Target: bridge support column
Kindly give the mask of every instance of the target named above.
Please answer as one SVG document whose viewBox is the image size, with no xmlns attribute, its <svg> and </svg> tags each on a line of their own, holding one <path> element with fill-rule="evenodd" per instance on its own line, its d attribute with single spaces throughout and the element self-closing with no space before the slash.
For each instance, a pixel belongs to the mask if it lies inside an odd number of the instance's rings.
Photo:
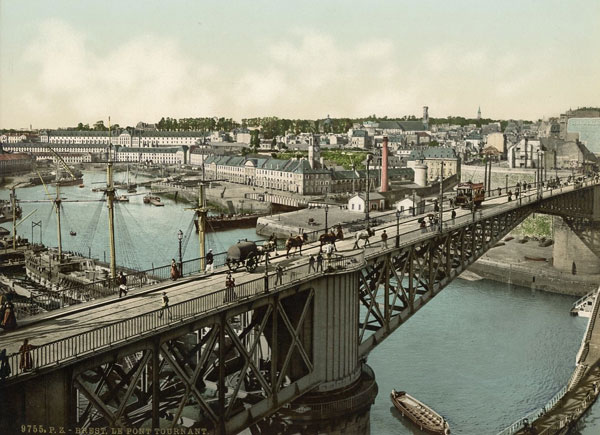
<svg viewBox="0 0 600 435">
<path fill-rule="evenodd" d="M 50 427 L 54 427 L 57 434 L 62 427 L 65 432 L 74 425 L 76 409 L 76 404 L 72 402 L 72 393 L 71 370 L 66 368 L 61 370 L 57 370 L 47 374 L 34 377 L 30 379 L 0 387 L 0 433 L 4 434 L 23 433 L 20 425 L 42 425 L 48 432 Z"/>
<path fill-rule="evenodd" d="M 600 274 L 600 258 L 591 250 L 587 247 L 576 233 L 565 223 L 561 217 L 555 216 L 553 218 L 554 235 L 553 254 L 553 266 L 560 271 L 568 273 L 585 274 Z"/>
<path fill-rule="evenodd" d="M 287 430 L 283 433 L 336 434 L 370 434 L 370 408 L 377 394 L 377 386 L 373 372 L 365 363 L 358 358 L 359 286 L 360 272 L 330 275 L 313 282 L 315 293 L 312 335 L 315 374 L 323 381 L 316 389 L 293 402 L 279 413 L 286 424 Z"/>
</svg>

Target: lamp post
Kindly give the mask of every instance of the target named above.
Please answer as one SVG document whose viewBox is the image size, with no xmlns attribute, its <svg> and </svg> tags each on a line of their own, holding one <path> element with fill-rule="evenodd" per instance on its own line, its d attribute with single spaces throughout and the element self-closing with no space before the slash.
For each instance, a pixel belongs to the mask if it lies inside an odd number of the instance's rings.
<svg viewBox="0 0 600 435">
<path fill-rule="evenodd" d="M 370 227 L 369 217 L 370 207 L 369 194 L 370 188 L 369 167 L 371 161 L 373 156 L 370 152 L 367 156 L 366 173 L 367 178 L 366 179 L 367 184 L 366 189 L 366 208 L 365 206 L 367 229 Z"/>
<path fill-rule="evenodd" d="M 328 233 L 328 208 L 329 210 L 328 204 L 325 204 L 325 233 Z"/>
<path fill-rule="evenodd" d="M 508 174 L 506 174 L 505 179 L 505 194 L 509 195 L 508 194 Z"/>
<path fill-rule="evenodd" d="M 179 249 L 179 266 L 180 276 L 183 276 L 183 271 L 182 266 L 183 268 L 182 253 L 182 246 L 183 232 L 180 230 L 178 230 L 177 237 L 178 235 Z"/>
<path fill-rule="evenodd" d="M 400 210 L 396 210 L 396 248 L 398 248 L 400 243 L 399 228 L 399 221 L 401 213 Z"/>
</svg>

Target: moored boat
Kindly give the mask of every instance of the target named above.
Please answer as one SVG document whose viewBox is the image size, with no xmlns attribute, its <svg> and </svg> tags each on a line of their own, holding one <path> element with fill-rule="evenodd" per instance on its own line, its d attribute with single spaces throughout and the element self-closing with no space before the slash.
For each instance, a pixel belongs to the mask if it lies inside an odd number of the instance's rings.
<svg viewBox="0 0 600 435">
<path fill-rule="evenodd" d="M 450 428 L 448 423 L 443 417 L 428 406 L 403 391 L 398 391 L 392 390 L 391 395 L 391 399 L 395 407 L 402 415 L 407 417 L 418 427 L 422 430 L 432 434 L 441 435 L 450 435 Z"/>
<path fill-rule="evenodd" d="M 163 206 L 165 205 L 161 202 L 160 197 L 148 194 L 143 197 L 143 202 L 146 204 L 151 204 L 157 206 Z"/>
<path fill-rule="evenodd" d="M 116 196 L 114 200 L 118 202 L 129 202 L 129 200 L 128 196 L 124 195 Z"/>
</svg>

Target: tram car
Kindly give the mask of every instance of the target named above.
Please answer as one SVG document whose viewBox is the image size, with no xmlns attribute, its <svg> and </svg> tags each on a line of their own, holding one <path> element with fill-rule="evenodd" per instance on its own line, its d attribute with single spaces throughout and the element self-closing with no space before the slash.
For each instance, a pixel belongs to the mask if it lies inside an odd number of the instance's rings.
<svg viewBox="0 0 600 435">
<path fill-rule="evenodd" d="M 263 261 L 266 253 L 274 250 L 275 243 L 268 242 L 262 246 L 257 246 L 255 242 L 249 241 L 242 241 L 230 247 L 227 251 L 226 264 L 231 271 L 235 271 L 241 267 L 245 267 L 248 272 L 253 272 L 261 261 Z"/>
<path fill-rule="evenodd" d="M 485 198 L 485 194 L 484 187 L 483 183 L 478 183 L 467 182 L 463 183 L 459 183 L 457 187 L 457 193 L 455 201 L 455 204 L 464 208 L 471 208 L 474 203 L 475 208 L 481 205 Z"/>
</svg>

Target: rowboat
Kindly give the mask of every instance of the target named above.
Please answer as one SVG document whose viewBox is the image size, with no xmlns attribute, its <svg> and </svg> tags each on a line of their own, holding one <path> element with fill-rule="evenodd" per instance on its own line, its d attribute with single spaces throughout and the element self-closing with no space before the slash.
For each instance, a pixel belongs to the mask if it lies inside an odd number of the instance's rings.
<svg viewBox="0 0 600 435">
<path fill-rule="evenodd" d="M 392 390 L 391 395 L 391 399 L 394 405 L 401 414 L 409 418 L 419 429 L 431 434 L 440 435 L 450 435 L 450 428 L 448 422 L 440 415 L 428 406 L 403 391 L 398 391 Z"/>
</svg>

